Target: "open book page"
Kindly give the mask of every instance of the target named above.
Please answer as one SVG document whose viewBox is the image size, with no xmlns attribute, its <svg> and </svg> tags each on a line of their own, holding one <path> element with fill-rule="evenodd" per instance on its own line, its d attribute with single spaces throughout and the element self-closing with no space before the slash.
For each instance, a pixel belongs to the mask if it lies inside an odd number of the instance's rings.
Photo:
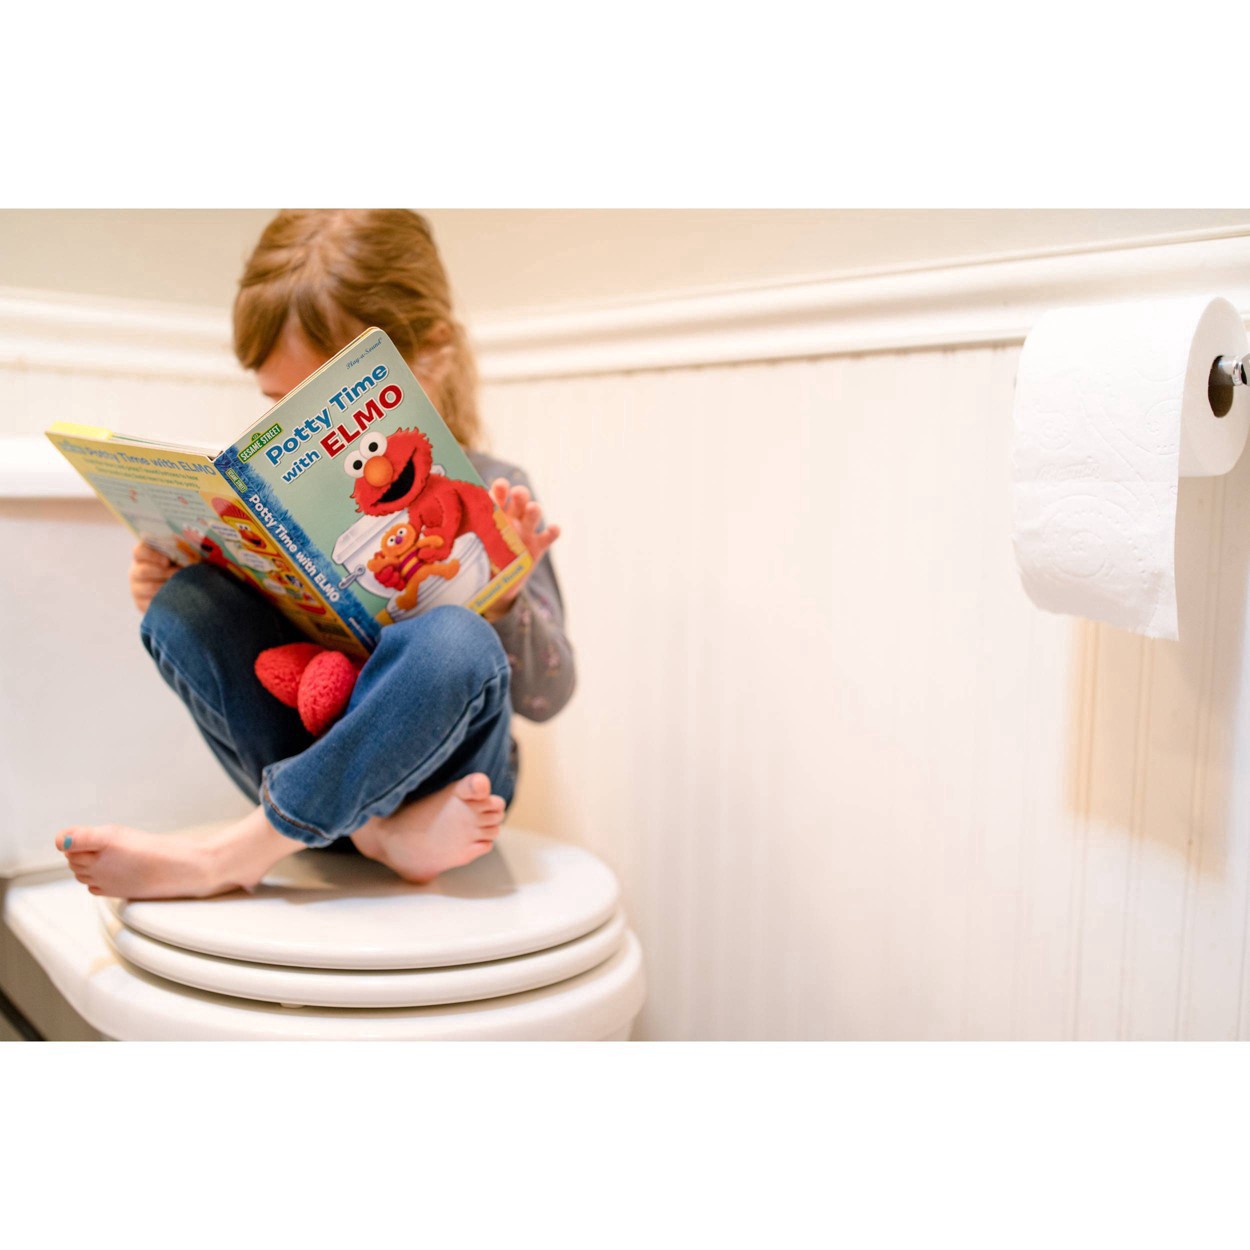
<svg viewBox="0 0 1250 1250">
<path fill-rule="evenodd" d="M 109 507 L 142 540 L 182 566 L 201 559 L 200 540 L 220 528 L 211 502 L 212 496 L 229 492 L 208 455 L 183 449 L 162 448 L 135 440 L 116 438 L 107 429 L 56 422 L 48 432 L 48 438 Z"/>
<path fill-rule="evenodd" d="M 293 560 L 266 533 L 205 453 L 115 436 L 103 429 L 57 422 L 47 436 L 112 511 L 143 541 L 181 565 L 204 561 L 217 566 L 264 594 L 314 641 L 363 657 L 367 652 Z"/>
</svg>

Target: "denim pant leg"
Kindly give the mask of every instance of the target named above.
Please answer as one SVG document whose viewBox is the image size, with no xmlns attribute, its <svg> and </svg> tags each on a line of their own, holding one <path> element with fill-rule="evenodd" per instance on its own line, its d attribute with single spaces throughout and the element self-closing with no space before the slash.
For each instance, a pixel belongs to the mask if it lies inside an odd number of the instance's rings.
<svg viewBox="0 0 1250 1250">
<path fill-rule="evenodd" d="M 308 639 L 267 601 L 223 571 L 204 563 L 180 569 L 156 594 L 142 620 L 141 637 L 160 672 L 191 713 L 205 741 L 242 792 L 257 803 L 264 767 L 305 750 L 313 741 L 294 709 L 288 708 L 263 689 L 252 668 L 258 654 L 266 648 Z"/>
<path fill-rule="evenodd" d="M 511 803 L 515 781 L 510 759 L 510 668 L 495 630 L 475 612 L 446 605 L 384 628 L 377 649 L 364 666 L 345 714 L 307 749 L 264 767 L 260 798 L 272 827 L 312 847 L 348 837 L 371 817 L 391 815 L 402 803 L 435 791 L 469 773 L 482 772 L 490 778 L 493 792 Z"/>
</svg>

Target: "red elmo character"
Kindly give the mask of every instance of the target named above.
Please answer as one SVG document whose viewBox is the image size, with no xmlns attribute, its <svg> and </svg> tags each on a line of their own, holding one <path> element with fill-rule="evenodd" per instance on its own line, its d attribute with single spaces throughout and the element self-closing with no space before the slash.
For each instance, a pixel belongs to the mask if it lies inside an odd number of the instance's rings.
<svg viewBox="0 0 1250 1250">
<path fill-rule="evenodd" d="M 350 452 L 343 468 L 356 482 L 353 493 L 358 511 L 371 515 L 384 515 L 407 509 L 410 521 L 421 535 L 443 541 L 422 547 L 418 554 L 421 562 L 433 562 L 448 556 L 457 537 L 472 532 L 482 541 L 494 572 L 505 567 L 517 557 L 494 522 L 495 505 L 486 488 L 432 472 L 432 446 L 418 429 L 398 429 L 386 437 L 380 433 L 366 434 Z"/>
<path fill-rule="evenodd" d="M 219 544 L 209 536 L 205 535 L 199 538 L 198 544 L 201 555 L 207 562 L 217 567 L 229 569 L 231 565 Z"/>
</svg>

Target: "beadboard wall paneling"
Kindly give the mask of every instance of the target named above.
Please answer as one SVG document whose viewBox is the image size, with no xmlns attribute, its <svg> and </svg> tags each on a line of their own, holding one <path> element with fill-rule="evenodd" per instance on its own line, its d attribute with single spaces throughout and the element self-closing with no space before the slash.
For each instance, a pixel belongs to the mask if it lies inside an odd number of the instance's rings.
<svg viewBox="0 0 1250 1250">
<path fill-rule="evenodd" d="M 1182 642 L 1160 642 L 1035 610 L 1019 588 L 1010 541 L 1010 411 L 1017 347 L 940 351 L 491 385 L 486 396 L 498 451 L 528 466 L 551 515 L 566 527 L 555 553 L 578 657 L 580 688 L 568 710 L 546 726 L 522 728 L 526 771 L 515 819 L 588 844 L 616 867 L 647 954 L 651 989 L 641 1032 L 663 1038 L 1147 1038 L 1244 1036 L 1250 803 L 1235 782 L 1250 766 L 1250 683 L 1243 664 L 1250 539 L 1250 458 L 1225 479 L 1182 482 L 1178 531 Z"/>
</svg>

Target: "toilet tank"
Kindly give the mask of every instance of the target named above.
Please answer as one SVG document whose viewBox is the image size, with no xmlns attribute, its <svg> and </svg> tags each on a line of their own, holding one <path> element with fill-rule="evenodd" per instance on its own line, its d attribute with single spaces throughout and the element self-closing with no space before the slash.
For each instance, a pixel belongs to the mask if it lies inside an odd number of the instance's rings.
<svg viewBox="0 0 1250 1250">
<path fill-rule="evenodd" d="M 169 829 L 242 815 L 250 805 L 223 774 L 179 701 L 164 684 L 140 642 L 138 613 L 130 597 L 126 578 L 134 538 L 94 497 L 72 497 L 72 483 L 56 498 L 19 498 L 0 467 L 0 754 L 0 877 L 9 877 L 62 863 L 52 840 L 67 824 L 113 822 L 154 829 Z"/>
</svg>

